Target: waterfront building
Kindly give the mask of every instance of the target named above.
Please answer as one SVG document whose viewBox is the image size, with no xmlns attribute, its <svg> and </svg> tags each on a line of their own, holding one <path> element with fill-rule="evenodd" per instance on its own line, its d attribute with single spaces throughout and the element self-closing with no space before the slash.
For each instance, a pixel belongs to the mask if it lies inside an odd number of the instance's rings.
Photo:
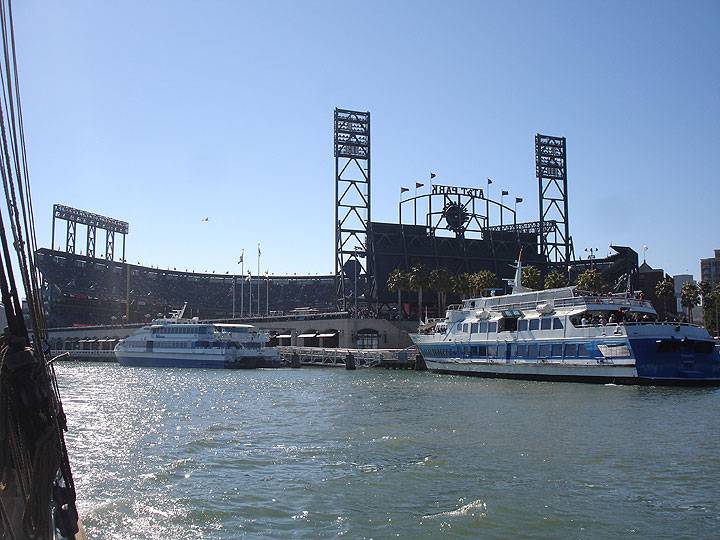
<svg viewBox="0 0 720 540">
<path fill-rule="evenodd" d="M 719 283 L 720 283 L 720 249 L 714 249 L 714 257 L 701 259 L 700 263 L 701 271 L 701 280 L 708 283 L 713 287 Z"/>
</svg>

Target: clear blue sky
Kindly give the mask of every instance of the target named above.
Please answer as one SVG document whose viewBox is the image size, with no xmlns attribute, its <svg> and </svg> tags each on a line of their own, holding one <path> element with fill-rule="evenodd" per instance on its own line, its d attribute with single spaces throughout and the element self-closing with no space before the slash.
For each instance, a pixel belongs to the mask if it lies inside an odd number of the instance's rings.
<svg viewBox="0 0 720 540">
<path fill-rule="evenodd" d="M 483 187 L 486 177 L 494 178 L 493 187 L 524 198 L 519 219 L 538 219 L 533 142 L 535 132 L 567 136 L 571 231 L 578 251 L 597 246 L 603 255 L 610 243 L 630 245 L 640 252 L 646 243 L 648 263 L 672 273 L 699 273 L 699 260 L 720 246 L 720 2 L 242 2 L 222 1 L 56 2 L 33 0 L 15 3 L 15 19 L 39 244 L 49 246 L 52 203 L 62 203 L 130 221 L 128 260 L 154 266 L 234 271 L 242 247 L 254 263 L 257 242 L 263 244 L 263 268 L 275 273 L 330 273 L 334 267 L 332 113 L 335 106 L 372 111 L 374 220 L 394 221 L 399 188 L 437 171 L 440 183 Z M 84 230 L 78 242 L 84 250 Z"/>
</svg>

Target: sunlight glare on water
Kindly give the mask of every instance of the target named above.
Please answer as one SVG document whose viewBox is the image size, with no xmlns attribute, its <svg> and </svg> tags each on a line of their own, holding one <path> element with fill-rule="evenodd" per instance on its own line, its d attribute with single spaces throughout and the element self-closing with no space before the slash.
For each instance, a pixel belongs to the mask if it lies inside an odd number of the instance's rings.
<svg viewBox="0 0 720 540">
<path fill-rule="evenodd" d="M 67 436 L 82 515 L 90 538 L 101 539 L 368 538 L 460 538 L 565 537 L 714 538 L 720 526 L 720 417 L 720 389 L 678 389 L 486 380 L 401 371 L 319 369 L 243 371 L 125 368 L 116 364 L 59 363 L 57 373 L 70 430 Z"/>
</svg>

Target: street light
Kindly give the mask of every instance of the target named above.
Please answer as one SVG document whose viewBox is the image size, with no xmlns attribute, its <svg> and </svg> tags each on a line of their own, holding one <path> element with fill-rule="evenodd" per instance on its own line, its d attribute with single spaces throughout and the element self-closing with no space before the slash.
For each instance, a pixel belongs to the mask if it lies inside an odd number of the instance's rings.
<svg viewBox="0 0 720 540">
<path fill-rule="evenodd" d="M 599 250 L 598 248 L 594 248 L 590 247 L 592 248 L 585 248 L 584 252 L 589 252 L 588 260 L 590 261 L 590 268 L 593 269 L 594 265 L 594 261 L 596 258 L 595 252 L 596 254 Z"/>
</svg>

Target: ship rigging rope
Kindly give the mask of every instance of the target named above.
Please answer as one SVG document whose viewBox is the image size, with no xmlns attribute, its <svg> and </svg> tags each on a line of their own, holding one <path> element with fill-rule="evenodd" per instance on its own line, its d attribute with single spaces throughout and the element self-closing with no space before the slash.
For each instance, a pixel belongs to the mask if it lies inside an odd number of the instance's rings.
<svg viewBox="0 0 720 540">
<path fill-rule="evenodd" d="M 0 538 L 51 538 L 52 530 L 62 538 L 75 538 L 78 529 L 75 502 L 76 496 L 63 433 L 67 428 L 53 366 L 48 357 L 47 326 L 43 310 L 41 280 L 35 260 L 37 246 L 21 100 L 13 21 L 12 0 L 0 0 L 0 30 L 2 41 L 0 57 L 0 85 L 2 96 L 0 103 L 0 176 L 6 203 L 0 211 L 0 293 L 8 322 L 8 330 L 0 338 L 0 485 Z M 31 334 L 26 326 L 15 273 L 15 267 L 20 276 L 28 308 Z"/>
</svg>

